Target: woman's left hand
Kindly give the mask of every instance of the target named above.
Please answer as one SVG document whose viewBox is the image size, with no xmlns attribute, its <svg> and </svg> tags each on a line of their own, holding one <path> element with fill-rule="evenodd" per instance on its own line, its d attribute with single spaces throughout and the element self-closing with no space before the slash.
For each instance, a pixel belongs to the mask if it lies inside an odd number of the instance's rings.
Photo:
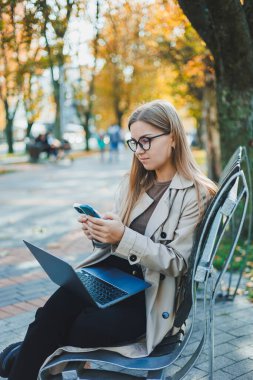
<svg viewBox="0 0 253 380">
<path fill-rule="evenodd" d="M 98 218 L 87 216 L 88 222 L 86 223 L 90 236 L 95 240 L 105 243 L 114 244 L 119 242 L 123 236 L 125 227 L 121 221 L 120 217 L 116 214 L 110 212 L 104 214 L 102 218 Z"/>
</svg>

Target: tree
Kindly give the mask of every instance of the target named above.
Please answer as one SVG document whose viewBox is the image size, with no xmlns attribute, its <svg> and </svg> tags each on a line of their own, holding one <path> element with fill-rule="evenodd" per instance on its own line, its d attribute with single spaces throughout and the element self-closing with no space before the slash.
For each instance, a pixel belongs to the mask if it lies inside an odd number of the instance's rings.
<svg viewBox="0 0 253 380">
<path fill-rule="evenodd" d="M 178 0 L 179 4 L 191 23 L 205 43 L 212 54 L 214 61 L 214 65 L 216 77 L 216 91 L 219 126 L 222 150 L 222 159 L 224 165 L 235 149 L 240 145 L 246 145 L 251 159 L 253 159 L 253 66 L 253 4 L 252 0 L 232 0 L 228 1 L 210 0 Z"/>
<path fill-rule="evenodd" d="M 152 16 L 148 22 L 147 29 L 152 37 L 149 42 L 148 47 L 149 52 L 158 59 L 162 60 L 163 64 L 169 65 L 174 73 L 174 77 L 170 85 L 173 101 L 177 107 L 186 109 L 188 114 L 194 117 L 197 122 L 197 127 L 199 138 L 207 153 L 208 161 L 208 176 L 216 180 L 220 177 L 220 159 L 219 136 L 217 128 L 217 122 L 215 101 L 213 60 L 208 49 L 206 47 L 190 24 L 189 21 L 175 1 L 164 2 L 163 0 L 158 0 L 152 10 Z"/>
<path fill-rule="evenodd" d="M 100 36 L 100 32 L 99 27 L 101 14 L 100 7 L 101 9 L 100 1 L 96 0 L 96 6 L 95 19 L 89 21 L 93 26 L 94 31 L 93 33 L 93 37 L 90 42 L 91 51 L 92 57 L 92 62 L 89 66 L 83 67 L 79 66 L 79 81 L 73 84 L 73 88 L 74 98 L 73 104 L 76 110 L 80 122 L 84 129 L 85 135 L 85 150 L 88 151 L 90 150 L 89 146 L 90 130 L 90 122 L 94 116 L 93 113 L 94 102 L 96 97 L 95 92 L 95 82 L 97 71 L 98 47 L 98 43 Z"/>
<path fill-rule="evenodd" d="M 62 136 L 61 125 L 61 106 L 63 106 L 61 101 L 63 94 L 61 93 L 62 89 L 62 84 L 64 80 L 64 65 L 67 58 L 64 52 L 65 42 L 65 38 L 67 31 L 70 18 L 74 7 L 78 2 L 78 0 L 63 0 L 43 1 L 37 0 L 37 11 L 42 17 L 42 34 L 45 40 L 45 44 L 50 72 L 56 109 L 55 124 L 55 136 L 60 140 Z"/>
<path fill-rule="evenodd" d="M 13 153 L 13 123 L 20 100 L 21 89 L 22 85 L 22 78 L 20 60 L 20 36 L 19 27 L 21 20 L 23 11 L 17 1 L 0 1 L 0 68 L 0 98 L 3 102 L 5 113 L 5 130 L 9 153 Z"/>
<path fill-rule="evenodd" d="M 26 136 L 29 137 L 33 125 L 35 121 L 39 118 L 42 108 L 42 102 L 44 94 L 41 84 L 38 77 L 31 71 L 24 74 L 23 87 L 23 102 L 27 120 L 27 125 Z"/>
<path fill-rule="evenodd" d="M 22 45 L 24 46 L 22 50 L 22 59 L 23 63 L 22 68 L 22 99 L 27 121 L 27 125 L 26 136 L 29 137 L 33 124 L 39 117 L 42 108 L 43 92 L 42 86 L 39 80 L 39 78 L 45 68 L 45 63 L 43 57 L 43 49 L 40 42 L 42 24 L 36 8 L 36 0 L 32 0 L 28 4 L 24 2 L 24 14 L 22 22 L 23 33 L 22 38 Z"/>
<path fill-rule="evenodd" d="M 137 2 L 127 1 L 117 1 L 107 0 L 105 3 L 104 24 L 100 34 L 99 45 L 99 57 L 103 62 L 103 66 L 99 74 L 98 86 L 99 102 L 103 102 L 104 107 L 106 103 L 106 109 L 113 108 L 113 113 L 111 122 L 122 126 L 122 120 L 124 116 L 128 111 L 131 105 L 138 97 L 136 93 L 138 82 L 146 76 L 145 68 L 149 65 L 154 65 L 148 62 L 150 58 L 147 56 L 144 42 L 146 37 L 144 31 L 148 10 L 148 5 Z M 103 106 L 97 104 L 100 109 Z"/>
<path fill-rule="evenodd" d="M 38 62 L 40 59 L 40 21 L 34 4 L 35 0 L 32 0 L 28 3 L 24 1 L 0 1 L 0 49 L 1 53 L 0 70 L 1 81 L 0 90 L 0 96 L 5 108 L 6 129 L 5 127 L 9 153 L 13 153 L 13 122 L 19 105 L 22 99 L 28 116 L 28 134 L 31 127 L 31 114 L 38 113 L 38 110 L 30 110 L 32 104 L 31 93 L 32 76 L 39 72 Z M 38 96 L 33 102 L 38 105 Z"/>
</svg>

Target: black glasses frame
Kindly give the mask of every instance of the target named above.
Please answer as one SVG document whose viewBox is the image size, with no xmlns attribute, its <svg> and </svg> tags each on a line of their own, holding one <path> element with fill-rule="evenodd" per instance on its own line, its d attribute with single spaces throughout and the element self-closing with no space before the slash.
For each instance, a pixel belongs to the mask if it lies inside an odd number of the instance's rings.
<svg viewBox="0 0 253 380">
<path fill-rule="evenodd" d="M 140 139 L 138 141 L 132 138 L 126 141 L 129 148 L 134 152 L 138 151 L 137 150 L 138 145 L 140 146 L 143 151 L 148 151 L 151 147 L 151 141 L 156 138 L 165 135 L 169 135 L 170 133 L 171 132 L 167 132 L 157 135 L 151 137 L 147 136 L 140 137 Z M 148 148 L 144 148 L 143 144 L 139 141 L 144 138 L 147 139 L 149 144 Z M 131 147 L 131 142 L 135 142 L 136 146 L 135 148 Z"/>
</svg>

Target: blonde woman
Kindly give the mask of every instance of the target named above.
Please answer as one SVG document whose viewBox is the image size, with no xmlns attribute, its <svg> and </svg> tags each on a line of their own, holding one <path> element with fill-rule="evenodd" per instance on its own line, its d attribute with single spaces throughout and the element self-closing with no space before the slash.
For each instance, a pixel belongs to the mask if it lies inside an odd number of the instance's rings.
<svg viewBox="0 0 253 380">
<path fill-rule="evenodd" d="M 194 232 L 203 215 L 206 205 L 216 191 L 216 186 L 198 168 L 192 156 L 183 127 L 175 109 L 170 103 L 164 100 L 156 100 L 139 106 L 130 117 L 128 126 L 131 133 L 131 139 L 126 142 L 133 153 L 133 160 L 129 175 L 125 175 L 118 192 L 114 213 L 105 213 L 101 219 L 83 216 L 78 219 L 87 238 L 104 243 L 102 248 L 98 248 L 79 266 L 87 266 L 103 261 L 107 265 L 117 267 L 127 272 L 144 279 L 152 285 L 145 291 L 105 309 L 99 309 L 86 304 L 80 299 L 61 288 L 37 311 L 34 322 L 29 326 L 25 339 L 21 345 L 17 343 L 6 348 L 0 356 L 0 375 L 7 377 L 11 380 L 36 380 L 39 369 L 47 357 L 60 347 L 67 346 L 67 350 L 74 351 L 75 347 L 90 348 L 105 347 L 129 357 L 147 356 L 167 333 L 173 333 L 173 325 L 178 297 L 180 297 L 180 280 L 187 270 L 187 265 L 193 244 Z"/>
</svg>

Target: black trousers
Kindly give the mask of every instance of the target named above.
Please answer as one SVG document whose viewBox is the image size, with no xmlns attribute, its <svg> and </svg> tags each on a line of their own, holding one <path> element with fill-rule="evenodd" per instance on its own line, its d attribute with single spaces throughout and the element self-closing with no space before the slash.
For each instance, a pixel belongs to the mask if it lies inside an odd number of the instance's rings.
<svg viewBox="0 0 253 380">
<path fill-rule="evenodd" d="M 9 380 L 36 380 L 41 366 L 47 357 L 51 354 L 58 348 L 65 345 L 70 345 L 78 347 L 89 347 L 110 346 L 133 340 L 145 333 L 146 327 L 145 300 L 143 292 L 117 304 L 105 309 L 100 309 L 88 304 L 82 299 L 60 287 L 49 299 L 42 308 L 38 309 L 35 315 L 35 320 L 30 324 L 18 355 L 10 373 Z"/>
</svg>

